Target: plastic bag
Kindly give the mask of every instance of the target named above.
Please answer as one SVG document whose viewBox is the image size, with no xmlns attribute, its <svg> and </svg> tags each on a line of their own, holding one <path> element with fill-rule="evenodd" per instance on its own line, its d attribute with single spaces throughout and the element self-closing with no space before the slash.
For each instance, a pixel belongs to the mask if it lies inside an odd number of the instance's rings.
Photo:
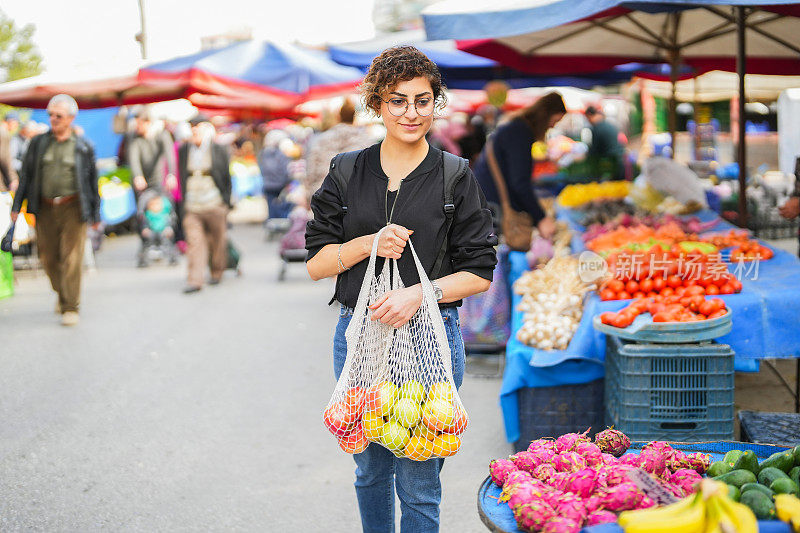
<svg viewBox="0 0 800 533">
<path fill-rule="evenodd" d="M 432 287 L 409 239 L 408 244 L 416 265 L 423 291 L 422 306 L 407 324 L 398 328 L 371 320 L 368 306 L 389 290 L 403 288 L 396 260 L 386 260 L 380 276 L 375 277 L 377 246 L 382 229 L 375 240 L 359 297 L 350 323 L 346 331 L 347 353 L 342 373 L 323 415 L 323 423 L 337 439 L 342 450 L 348 453 L 361 453 L 370 445 L 382 445 L 397 456 L 419 461 L 456 454 L 461 445 L 461 436 L 468 424 L 468 418 L 453 381 L 450 351 L 444 325 Z"/>
<path fill-rule="evenodd" d="M 642 173 L 647 183 L 664 196 L 671 196 L 683 204 L 688 204 L 691 200 L 703 207 L 707 207 L 705 191 L 697 175 L 689 168 L 670 159 L 663 157 L 650 157 L 643 163 Z"/>
<path fill-rule="evenodd" d="M 460 319 L 462 334 L 465 344 L 478 344 L 505 345 L 510 335 L 510 293 L 506 278 L 506 269 L 503 261 L 498 261 L 493 274 L 493 281 L 488 290 L 464 299 L 460 312 Z"/>
<path fill-rule="evenodd" d="M 0 252 L 0 300 L 14 294 L 14 282 L 13 259 L 12 254 L 8 252 Z"/>
</svg>

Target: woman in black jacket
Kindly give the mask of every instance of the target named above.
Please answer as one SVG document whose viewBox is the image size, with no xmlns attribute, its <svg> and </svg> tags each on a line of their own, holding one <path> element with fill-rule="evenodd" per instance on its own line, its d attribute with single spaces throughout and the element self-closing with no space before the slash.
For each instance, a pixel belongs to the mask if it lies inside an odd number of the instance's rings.
<svg viewBox="0 0 800 533">
<path fill-rule="evenodd" d="M 344 197 L 333 178 L 329 174 L 310 202 L 315 217 L 307 227 L 308 271 L 314 280 L 338 275 L 334 299 L 342 305 L 334 340 L 334 369 L 337 380 L 344 365 L 347 349 L 344 333 L 352 316 L 377 231 L 388 226 L 379 239 L 377 253 L 380 258 L 397 259 L 404 288 L 388 292 L 370 307 L 373 319 L 398 328 L 409 321 L 422 304 L 422 290 L 412 256 L 404 250 L 410 237 L 438 298 L 451 351 L 454 384 L 460 386 L 464 369 L 464 349 L 458 324 L 457 307 L 463 298 L 489 289 L 496 258 L 494 246 L 498 243 L 491 226 L 491 216 L 477 182 L 469 171 L 454 185 L 454 218 L 448 235 L 444 203 L 443 152 L 429 146 L 425 138 L 433 121 L 435 108 L 444 105 L 444 89 L 437 66 L 414 47 L 402 46 L 386 50 L 374 60 L 361 88 L 365 106 L 381 117 L 388 133 L 383 142 L 360 151 Z M 439 477 L 442 458 L 419 462 L 396 457 L 386 448 L 373 444 L 354 456 L 357 465 L 355 486 L 364 531 L 393 532 L 395 488 L 402 507 L 401 531 L 418 533 L 438 531 L 441 488 Z M 434 272 L 437 255 L 446 242 L 442 266 Z"/>
<path fill-rule="evenodd" d="M 491 143 L 487 143 L 474 167 L 475 175 L 488 201 L 499 206 L 501 202 L 489 164 L 486 150 L 493 149 L 502 177 L 507 189 L 512 210 L 529 213 L 534 223 L 545 238 L 551 238 L 555 231 L 555 221 L 544 212 L 533 189 L 532 182 L 533 160 L 531 150 L 534 142 L 544 140 L 546 132 L 562 119 L 567 110 L 560 94 L 553 92 L 544 95 L 533 104 L 510 116 L 491 136 Z"/>
<path fill-rule="evenodd" d="M 187 242 L 188 278 L 184 293 L 194 293 L 202 288 L 209 259 L 211 268 L 209 284 L 216 284 L 220 282 L 228 261 L 227 248 L 227 214 L 230 206 L 231 178 L 229 171 L 229 157 L 224 147 L 214 143 L 215 128 L 203 116 L 192 119 L 192 139 L 179 148 L 179 168 L 181 189 L 183 193 L 183 227 Z"/>
</svg>

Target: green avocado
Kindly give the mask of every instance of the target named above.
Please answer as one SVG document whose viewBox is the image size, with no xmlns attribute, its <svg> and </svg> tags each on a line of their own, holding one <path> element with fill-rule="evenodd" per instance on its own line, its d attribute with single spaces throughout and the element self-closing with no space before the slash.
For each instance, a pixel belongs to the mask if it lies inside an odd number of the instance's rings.
<svg viewBox="0 0 800 533">
<path fill-rule="evenodd" d="M 766 459 L 760 464 L 760 469 L 771 467 L 777 468 L 787 474 L 794 466 L 794 459 L 792 450 L 787 450 L 789 451 L 776 452 Z"/>
<path fill-rule="evenodd" d="M 708 477 L 716 477 L 730 472 L 733 470 L 732 465 L 727 464 L 723 461 L 716 461 L 709 466 L 707 473 Z"/>
<path fill-rule="evenodd" d="M 729 450 L 725 455 L 722 461 L 729 465 L 733 468 L 738 460 L 744 453 L 742 450 Z"/>
<path fill-rule="evenodd" d="M 747 483 L 752 483 L 756 482 L 756 476 L 753 472 L 743 469 L 735 470 L 714 478 L 716 480 L 725 482 L 729 485 L 733 485 L 739 487 Z"/>
<path fill-rule="evenodd" d="M 770 497 L 757 490 L 751 490 L 745 492 L 741 495 L 740 502 L 750 508 L 758 519 L 766 519 L 766 520 L 775 518 L 776 512 L 775 506 Z"/>
<path fill-rule="evenodd" d="M 772 498 L 774 497 L 774 492 L 768 487 L 764 485 L 757 483 L 747 483 L 741 487 L 741 492 L 744 493 L 753 490 L 759 491 Z"/>
<path fill-rule="evenodd" d="M 755 454 L 752 450 L 747 450 L 742 454 L 736 462 L 733 467 L 734 470 L 743 469 L 748 470 L 754 473 L 754 474 L 758 474 L 760 469 L 759 465 L 758 460 Z"/>
<path fill-rule="evenodd" d="M 796 484 L 790 479 L 786 478 L 778 478 L 770 485 L 770 489 L 777 494 L 792 494 L 796 496 L 800 495 L 800 490 Z"/>
<path fill-rule="evenodd" d="M 777 479 L 783 478 L 790 479 L 788 475 L 780 469 L 773 467 L 767 467 L 761 469 L 758 475 L 758 482 L 763 485 L 770 486 Z"/>
</svg>

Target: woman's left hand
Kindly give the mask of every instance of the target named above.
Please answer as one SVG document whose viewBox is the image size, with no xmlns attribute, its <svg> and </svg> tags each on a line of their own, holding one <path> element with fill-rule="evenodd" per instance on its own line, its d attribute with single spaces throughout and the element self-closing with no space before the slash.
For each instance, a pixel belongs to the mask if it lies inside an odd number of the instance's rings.
<svg viewBox="0 0 800 533">
<path fill-rule="evenodd" d="M 398 328 L 406 324 L 414 315 L 420 307 L 422 303 L 422 289 L 420 284 L 411 287 L 389 291 L 369 307 L 373 312 L 371 319 L 380 321 L 393 327 Z"/>
</svg>

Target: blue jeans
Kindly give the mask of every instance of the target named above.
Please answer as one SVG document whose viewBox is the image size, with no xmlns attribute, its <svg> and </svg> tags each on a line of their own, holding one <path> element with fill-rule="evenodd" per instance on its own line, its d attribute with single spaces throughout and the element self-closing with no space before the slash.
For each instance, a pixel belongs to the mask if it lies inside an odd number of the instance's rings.
<svg viewBox="0 0 800 533">
<path fill-rule="evenodd" d="M 387 449 L 372 442 L 363 453 L 353 455 L 357 466 L 355 486 L 364 533 L 391 533 L 395 532 L 394 521 L 395 490 L 400 501 L 401 511 L 401 532 L 408 533 L 439 532 L 439 506 L 441 499 L 441 486 L 439 475 L 445 459 L 432 459 L 422 462 L 396 457 Z M 458 389 L 462 383 L 465 364 L 465 352 L 456 308 L 446 308 L 441 311 L 450 348 L 454 383 Z M 342 306 L 334 340 L 334 372 L 338 381 L 344 365 L 347 351 L 345 332 L 352 317 L 352 310 Z"/>
</svg>

